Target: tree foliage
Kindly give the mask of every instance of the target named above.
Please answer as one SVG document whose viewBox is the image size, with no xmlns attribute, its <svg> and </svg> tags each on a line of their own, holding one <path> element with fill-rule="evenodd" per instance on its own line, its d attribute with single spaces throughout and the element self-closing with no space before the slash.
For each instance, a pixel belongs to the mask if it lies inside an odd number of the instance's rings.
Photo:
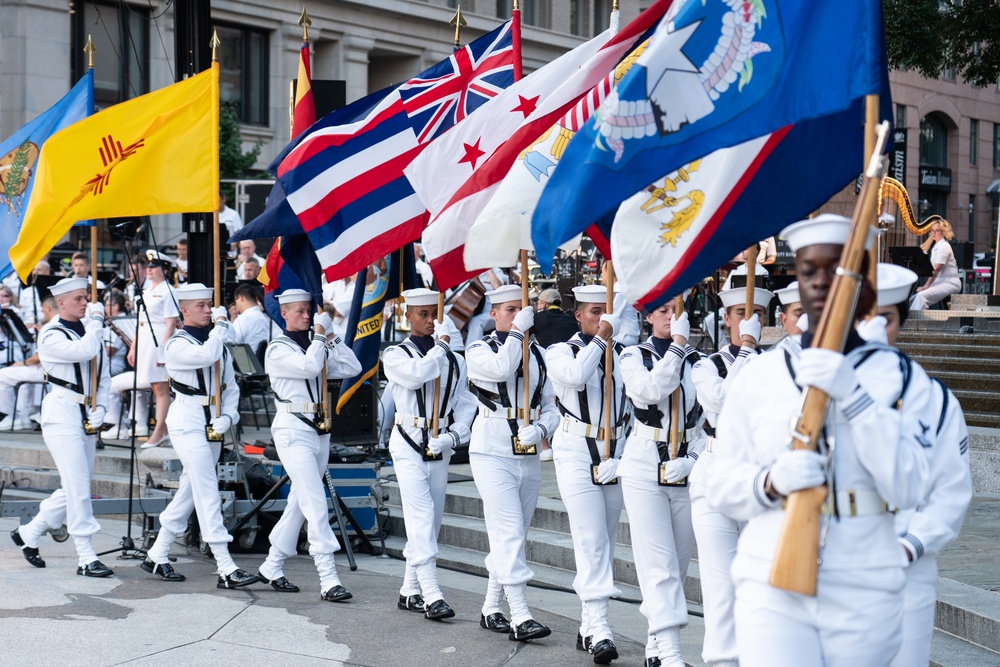
<svg viewBox="0 0 1000 667">
<path fill-rule="evenodd" d="M 889 62 L 890 67 L 910 69 L 930 78 L 938 78 L 945 67 L 952 67 L 970 84 L 982 87 L 996 84 L 1000 78 L 1000 4 L 995 0 L 883 0 Z"/>
<path fill-rule="evenodd" d="M 244 152 L 240 128 L 240 122 L 236 105 L 232 103 L 221 103 L 220 108 L 219 158 L 220 159 L 220 178 L 238 178 L 255 177 L 260 175 L 253 168 L 259 156 L 262 142 L 258 141 L 250 151 Z M 230 202 L 235 201 L 232 184 L 224 184 L 223 190 Z"/>
</svg>

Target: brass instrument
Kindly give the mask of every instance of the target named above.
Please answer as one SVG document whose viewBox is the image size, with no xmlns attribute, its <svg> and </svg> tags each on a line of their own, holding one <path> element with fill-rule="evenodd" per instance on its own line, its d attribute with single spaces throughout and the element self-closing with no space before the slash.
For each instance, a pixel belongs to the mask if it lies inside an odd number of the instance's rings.
<svg viewBox="0 0 1000 667">
<path fill-rule="evenodd" d="M 883 201 L 887 199 L 894 202 L 898 208 L 903 222 L 907 230 L 914 235 L 922 236 L 928 233 L 933 224 L 941 220 L 941 216 L 937 215 L 930 216 L 921 222 L 918 222 L 906 189 L 901 182 L 887 176 L 881 180 L 878 193 L 878 211 L 882 210 Z"/>
</svg>

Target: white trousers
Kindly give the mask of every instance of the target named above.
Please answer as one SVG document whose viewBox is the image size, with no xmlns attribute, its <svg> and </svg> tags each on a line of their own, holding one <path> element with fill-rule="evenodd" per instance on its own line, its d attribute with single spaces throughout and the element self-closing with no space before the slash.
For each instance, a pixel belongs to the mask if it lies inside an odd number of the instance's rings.
<svg viewBox="0 0 1000 667">
<path fill-rule="evenodd" d="M 61 487 L 40 503 L 39 512 L 30 523 L 18 530 L 27 545 L 37 548 L 40 537 L 48 530 L 60 528 L 64 523 L 77 546 L 79 565 L 83 566 L 98 559 L 90 544 L 90 537 L 100 531 L 100 526 L 93 514 L 91 495 L 91 479 L 95 462 L 97 437 L 85 435 L 82 425 L 78 427 L 60 424 L 43 425 L 43 438 L 60 474 Z M 77 408 L 75 404 L 70 404 L 70 408 Z"/>
<path fill-rule="evenodd" d="M 44 375 L 40 363 L 32 366 L 19 366 L 0 369 L 0 413 L 7 415 L 13 415 L 15 399 L 15 386 L 22 382 L 44 382 Z M 19 412 L 14 418 L 19 419 L 28 419 L 31 414 L 36 403 L 36 392 L 41 388 L 37 385 L 27 385 L 20 388 L 20 394 L 17 398 L 17 405 Z"/>
<path fill-rule="evenodd" d="M 634 560 L 643 600 L 639 609 L 648 621 L 648 634 L 653 635 L 675 627 L 686 627 L 688 620 L 686 600 L 683 587 L 694 544 L 689 494 L 687 488 L 659 486 L 655 479 L 637 479 L 629 477 L 620 479 L 624 501 L 628 513 Z"/>
<path fill-rule="evenodd" d="M 271 431 L 282 466 L 292 481 L 286 507 L 270 534 L 271 547 L 267 558 L 260 568 L 260 572 L 272 580 L 283 576 L 282 566 L 286 559 L 296 554 L 299 536 L 304 522 L 308 522 L 307 529 L 309 552 L 313 557 L 321 576 L 321 593 L 340 583 L 332 558 L 327 558 L 341 547 L 329 523 L 329 507 L 326 493 L 325 476 L 329 459 L 329 435 L 321 436 L 314 432 L 292 427 L 272 427 Z"/>
<path fill-rule="evenodd" d="M 948 296 L 961 292 L 961 283 L 957 278 L 954 281 L 934 282 L 931 286 L 924 290 L 914 294 L 910 301 L 910 310 L 922 310 L 941 301 Z"/>
<path fill-rule="evenodd" d="M 486 568 L 501 586 L 513 586 L 526 583 L 535 575 L 527 564 L 525 549 L 527 534 L 537 502 L 540 485 L 540 463 L 537 456 L 528 456 L 515 458 L 478 453 L 470 453 L 470 463 L 475 483 L 483 501 L 485 521 L 491 549 L 485 560 Z"/>
<path fill-rule="evenodd" d="M 735 612 L 740 667 L 886 667 L 901 647 L 902 597 L 899 591 L 888 591 L 875 586 L 897 579 L 901 584 L 902 574 L 898 569 L 884 569 L 859 572 L 850 570 L 838 572 L 832 577 L 821 572 L 817 597 L 803 596 L 774 588 L 764 582 L 737 578 Z"/>
<path fill-rule="evenodd" d="M 733 616 L 733 604 L 735 597 L 731 568 L 736 552 L 741 525 L 728 517 L 709 508 L 707 497 L 692 493 L 691 510 L 693 527 L 698 546 L 698 558 L 704 613 L 705 633 L 703 643 L 702 660 L 709 663 L 737 659 L 736 633 Z"/>
<path fill-rule="evenodd" d="M 108 404 L 104 422 L 117 426 L 121 418 L 123 392 L 131 391 L 133 387 L 134 371 L 127 371 L 112 377 Z M 148 419 L 149 401 L 149 389 L 138 388 L 135 400 L 136 413 L 134 417 L 138 431 L 143 432 L 148 430 L 146 423 Z M 131 404 L 127 409 L 131 410 Z"/>
<path fill-rule="evenodd" d="M 899 652 L 891 663 L 891 667 L 925 667 L 929 665 L 936 606 L 936 591 L 937 565 L 935 556 L 924 556 L 904 570 L 906 580 L 903 597 L 902 643 Z"/>
</svg>

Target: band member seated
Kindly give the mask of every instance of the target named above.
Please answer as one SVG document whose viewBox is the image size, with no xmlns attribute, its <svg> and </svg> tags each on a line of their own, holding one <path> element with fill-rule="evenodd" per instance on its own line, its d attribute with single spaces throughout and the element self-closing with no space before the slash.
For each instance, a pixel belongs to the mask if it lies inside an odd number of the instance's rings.
<svg viewBox="0 0 1000 667">
<path fill-rule="evenodd" d="M 103 341 L 103 304 L 88 304 L 88 281 L 84 278 L 64 278 L 50 288 L 58 310 L 59 320 L 44 329 L 37 346 L 42 369 L 51 389 L 42 401 L 41 421 L 43 438 L 59 472 L 61 485 L 51 496 L 40 503 L 38 514 L 26 525 L 12 531 L 11 537 L 29 563 L 43 569 L 45 564 L 38 551 L 39 540 L 47 531 L 58 529 L 65 523 L 78 553 L 77 574 L 90 577 L 107 577 L 114 573 L 99 560 L 92 544 L 92 536 L 101 529 L 93 514 L 91 487 L 99 430 L 103 423 L 110 386 L 109 364 Z M 91 399 L 94 367 L 90 361 L 96 360 L 97 382 L 96 407 Z"/>
<path fill-rule="evenodd" d="M 400 491 L 407 542 L 403 552 L 406 562 L 403 584 L 399 592 L 398 608 L 423 613 L 427 619 L 438 620 L 454 617 L 455 613 L 445 600 L 437 581 L 436 566 L 438 552 L 437 539 L 443 517 L 449 460 L 456 446 L 469 441 L 471 423 L 475 416 L 476 405 L 467 388 L 466 362 L 451 350 L 449 330 L 445 324 L 437 321 L 438 292 L 423 288 L 403 291 L 410 334 L 401 344 L 389 347 L 383 352 L 382 362 L 388 382 L 386 390 L 395 405 L 395 423 L 389 439 L 389 447 Z M 435 415 L 439 431 L 433 434 Z"/>
<path fill-rule="evenodd" d="M 269 343 L 265 357 L 265 366 L 275 398 L 275 417 L 270 430 L 284 471 L 292 481 L 286 507 L 270 534 L 271 549 L 257 574 L 279 592 L 299 592 L 299 587 L 288 581 L 283 571 L 284 560 L 295 555 L 303 522 L 307 522 L 309 550 L 320 576 L 320 598 L 332 602 L 344 602 L 353 597 L 340 582 L 333 555 L 341 547 L 331 529 L 325 483 L 329 461 L 330 437 L 325 406 L 321 403 L 322 383 L 325 379 L 349 378 L 361 374 L 362 368 L 352 350 L 335 335 L 327 336 L 333 324 L 326 313 L 319 313 L 310 335 L 310 321 L 315 310 L 311 293 L 301 289 L 289 289 L 278 295 L 281 314 L 286 324 L 284 334 Z"/>
</svg>

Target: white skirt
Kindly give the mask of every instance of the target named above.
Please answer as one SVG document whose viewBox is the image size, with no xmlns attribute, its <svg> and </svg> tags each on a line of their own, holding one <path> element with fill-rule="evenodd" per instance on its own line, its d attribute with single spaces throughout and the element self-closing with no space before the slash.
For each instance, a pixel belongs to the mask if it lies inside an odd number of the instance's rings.
<svg viewBox="0 0 1000 667">
<path fill-rule="evenodd" d="M 139 338 L 137 342 L 136 366 L 137 378 L 137 388 L 149 388 L 151 383 L 168 382 L 168 376 L 166 366 L 157 364 L 158 352 L 159 348 L 154 345 L 148 321 L 140 321 L 138 329 Z M 157 344 L 162 347 L 164 343 L 165 323 L 159 323 L 153 322 L 153 326 L 155 331 Z"/>
</svg>

